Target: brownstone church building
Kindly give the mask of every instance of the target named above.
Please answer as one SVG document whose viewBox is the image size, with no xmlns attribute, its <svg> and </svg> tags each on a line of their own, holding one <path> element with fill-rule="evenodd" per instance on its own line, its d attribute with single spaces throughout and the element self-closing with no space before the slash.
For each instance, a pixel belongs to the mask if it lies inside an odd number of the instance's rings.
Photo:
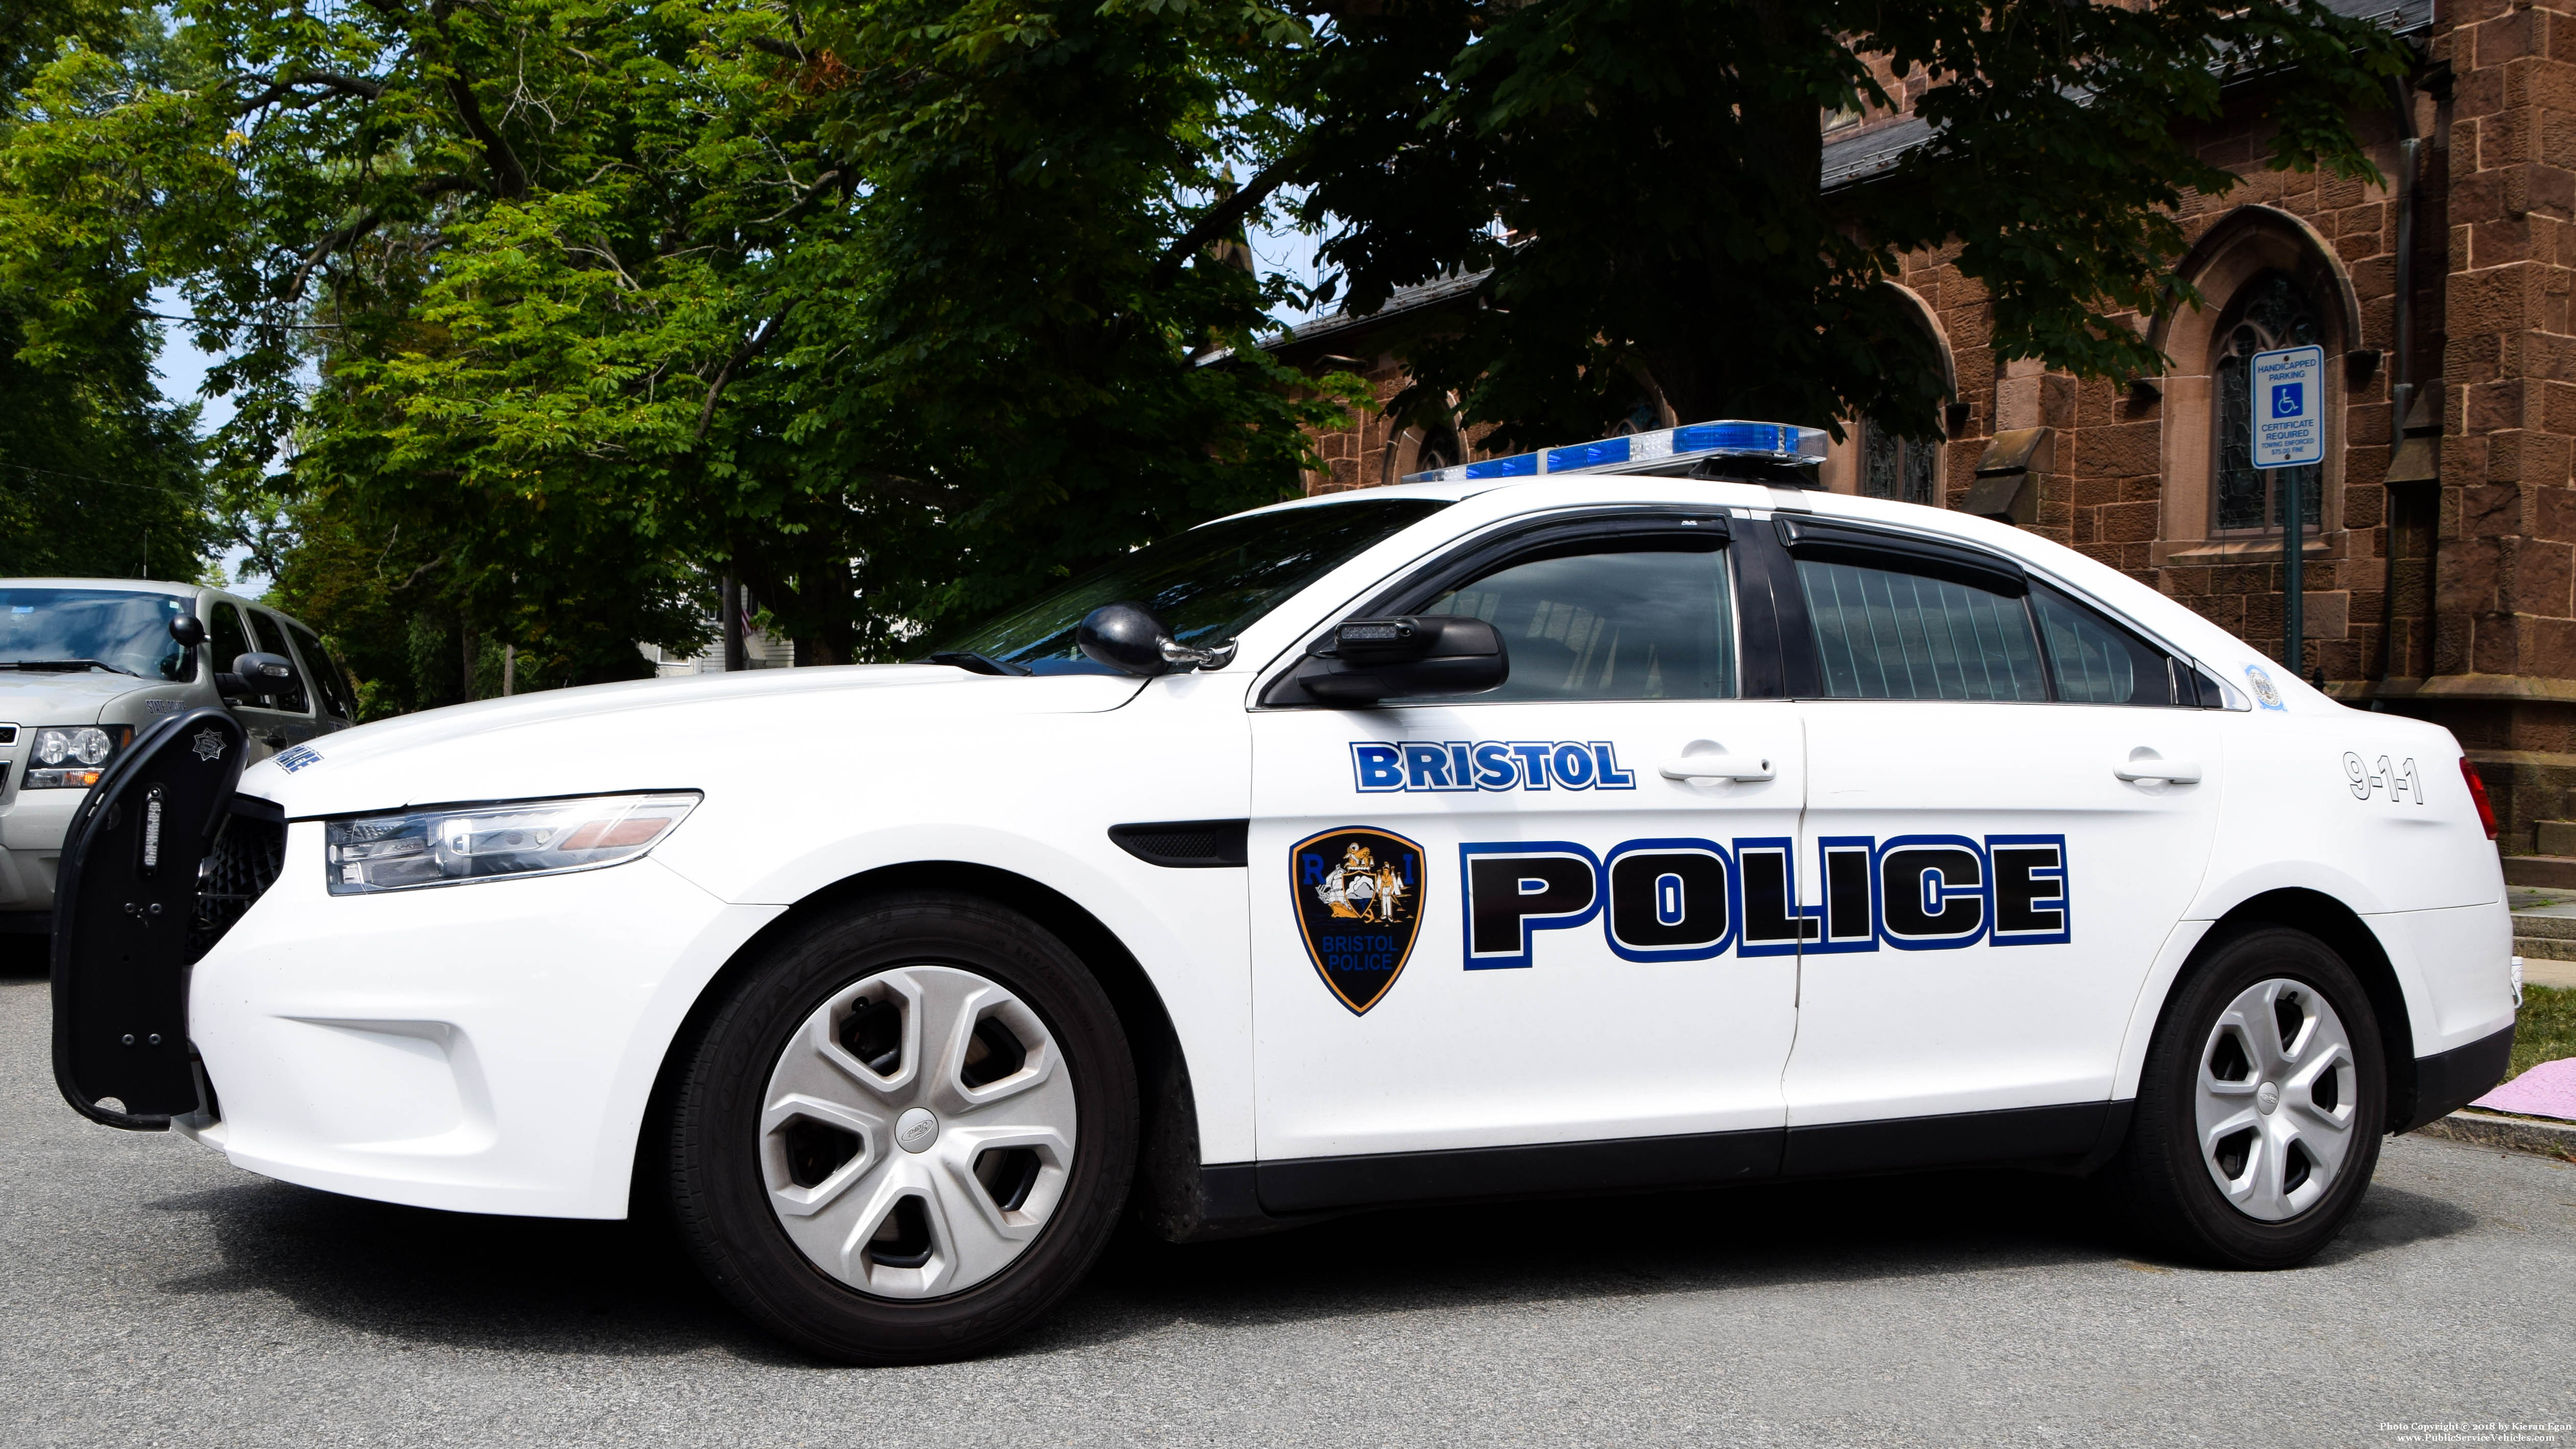
<svg viewBox="0 0 2576 1449">
<path fill-rule="evenodd" d="M 2128 572 L 2279 656 L 2284 639 L 2285 518 L 2276 476 L 2250 466 L 2245 359 L 2269 347 L 2318 343 L 2329 360 L 2326 462 L 2301 474 L 2305 660 L 2347 704 L 2432 718 L 2459 735 L 2497 799 L 2507 854 L 2570 858 L 2509 863 L 2517 881 L 2576 887 L 2576 813 L 2576 342 L 2569 311 L 2576 270 L 2576 0 L 2335 0 L 2410 39 L 2424 60 L 2413 82 L 2355 120 L 2384 184 L 2269 171 L 2252 98 L 2204 137 L 2202 154 L 2245 179 L 2224 199 L 2193 197 L 2183 218 L 2193 243 L 2178 269 L 2207 301 L 2151 326 L 2170 371 L 2120 386 L 1993 358 L 1986 296 L 1941 250 L 1906 256 L 1900 277 L 1948 360 L 1953 395 L 1945 443 L 1913 444 L 1850 418 L 1823 471 L 1827 487 L 2001 517 Z M 1403 385 L 1395 340 L 1469 300 L 1477 277 L 1403 291 L 1371 317 L 1333 316 L 1302 326 L 1281 355 L 1319 365 L 1361 366 L 1384 401 Z M 1416 471 L 1483 456 L 1476 428 L 1397 428 L 1375 415 L 1316 441 L 1330 471 L 1308 476 L 1310 493 L 1379 485 Z M 1825 186 L 1864 185 L 1925 133 L 1922 121 L 1902 113 L 1826 120 Z"/>
</svg>

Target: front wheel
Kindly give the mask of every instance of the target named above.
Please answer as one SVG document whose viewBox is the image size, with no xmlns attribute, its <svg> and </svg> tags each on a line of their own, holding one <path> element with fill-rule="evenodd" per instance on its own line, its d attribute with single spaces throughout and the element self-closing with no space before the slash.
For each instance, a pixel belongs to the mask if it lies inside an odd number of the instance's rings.
<svg viewBox="0 0 2576 1449">
<path fill-rule="evenodd" d="M 784 1337 L 826 1357 L 857 1363 L 921 1362 L 976 1354 L 1024 1326 L 1081 1279 L 1110 1237 L 1134 1169 L 1138 1098 L 1127 1044 L 1111 1005 L 1076 956 L 1033 921 L 973 896 L 917 893 L 876 901 L 823 921 L 781 944 L 745 976 L 709 1020 L 673 1100 L 670 1143 L 672 1197 L 679 1226 L 708 1276 L 740 1307 Z"/>
<path fill-rule="evenodd" d="M 2319 939 L 2294 929 L 2263 926 L 2221 943 L 2169 1002 L 2143 1069 L 2131 1135 L 2109 1173 L 2120 1200 L 2142 1228 L 2185 1256 L 2229 1267 L 2265 1269 L 2295 1267 L 2329 1243 L 2350 1218 L 2375 1169 L 2385 1112 L 2386 1072 L 2378 1025 L 2367 995 L 2342 959 Z"/>
</svg>

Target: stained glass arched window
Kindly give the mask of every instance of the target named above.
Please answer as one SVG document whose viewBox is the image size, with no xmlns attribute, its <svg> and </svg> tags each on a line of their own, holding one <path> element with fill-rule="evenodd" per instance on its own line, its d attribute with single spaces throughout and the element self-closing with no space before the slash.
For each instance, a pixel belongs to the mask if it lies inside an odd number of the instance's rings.
<svg viewBox="0 0 2576 1449">
<path fill-rule="evenodd" d="M 1903 438 L 1870 419 L 1861 423 L 1861 467 L 1860 492 L 1865 496 L 1937 506 L 1938 443 Z"/>
<path fill-rule="evenodd" d="M 2271 349 L 2323 343 L 2323 328 L 2305 292 L 2287 276 L 2267 272 L 2239 295 L 2236 321 L 2222 333 L 2213 381 L 2216 392 L 2216 457 L 2213 523 L 2215 532 L 2254 532 L 2280 529 L 2283 520 L 2279 499 L 2285 477 L 2296 475 L 2303 528 L 2321 527 L 2322 468 L 2264 470 L 2253 467 L 2248 371 L 2253 354 Z"/>
</svg>

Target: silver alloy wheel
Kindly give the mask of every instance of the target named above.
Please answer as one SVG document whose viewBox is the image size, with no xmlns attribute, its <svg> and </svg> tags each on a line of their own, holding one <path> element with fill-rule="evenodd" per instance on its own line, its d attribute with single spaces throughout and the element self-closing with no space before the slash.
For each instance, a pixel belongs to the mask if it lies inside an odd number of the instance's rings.
<svg viewBox="0 0 2576 1449">
<path fill-rule="evenodd" d="M 2200 1056 L 2195 1098 L 2199 1146 L 2204 1165 L 2234 1207 L 2259 1221 L 2282 1221 L 2296 1216 L 2322 1198 L 2335 1181 L 2355 1141 L 2358 1080 L 2352 1043 L 2338 1014 L 2317 989 L 2301 981 L 2275 977 L 2246 988 L 2220 1014 Z"/>
<path fill-rule="evenodd" d="M 790 1240 L 823 1272 L 871 1295 L 918 1300 L 965 1290 L 1003 1270 L 1034 1242 L 1061 1200 L 1076 1143 L 1076 1097 L 1059 1049 L 1032 1009 L 1005 988 L 966 969 L 914 964 L 885 971 L 844 988 L 796 1028 L 781 1054 L 764 1094 L 759 1153 L 770 1202 Z"/>
</svg>

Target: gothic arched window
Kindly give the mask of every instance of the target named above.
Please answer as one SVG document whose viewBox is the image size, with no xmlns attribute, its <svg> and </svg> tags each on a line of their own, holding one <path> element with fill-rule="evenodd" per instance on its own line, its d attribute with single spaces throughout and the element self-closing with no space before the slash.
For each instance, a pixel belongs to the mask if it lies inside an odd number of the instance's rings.
<svg viewBox="0 0 2576 1449">
<path fill-rule="evenodd" d="M 1860 424 L 1861 444 L 1860 492 L 1864 496 L 1938 506 L 1938 443 L 1904 438 L 1881 426 L 1875 419 L 1866 419 Z"/>
<path fill-rule="evenodd" d="M 2257 470 L 2252 461 L 2252 411 L 2247 372 L 2254 353 L 2286 347 L 2323 343 L 2323 327 L 2306 294 L 2290 278 L 2275 271 L 2256 278 L 2229 309 L 2236 319 L 2218 333 L 2220 354 L 2212 372 L 2216 395 L 2214 531 L 2225 533 L 2249 533 L 2276 530 L 2282 526 L 2281 485 L 2292 475 L 2297 479 L 2302 526 L 2307 530 L 2321 527 L 2322 468 L 2313 465 L 2294 469 Z"/>
<path fill-rule="evenodd" d="M 1416 472 L 1429 472 L 1453 466 L 1464 460 L 1464 451 L 1455 433 L 1447 428 L 1433 427 L 1425 430 L 1417 450 Z"/>
</svg>

